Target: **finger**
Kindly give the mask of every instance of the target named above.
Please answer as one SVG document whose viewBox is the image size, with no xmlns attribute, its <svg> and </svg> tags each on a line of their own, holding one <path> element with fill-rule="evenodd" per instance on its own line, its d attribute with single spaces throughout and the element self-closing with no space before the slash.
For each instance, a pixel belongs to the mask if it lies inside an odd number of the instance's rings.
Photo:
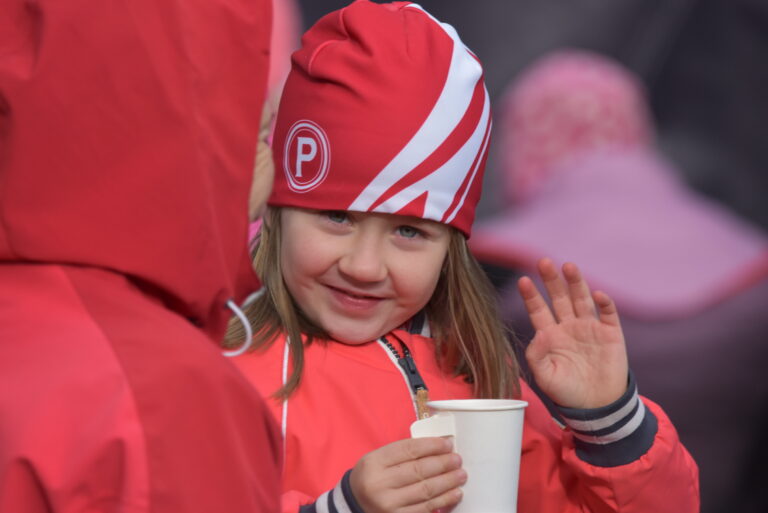
<svg viewBox="0 0 768 513">
<path fill-rule="evenodd" d="M 402 513 L 431 513 L 444 511 L 460 502 L 463 496 L 463 491 L 459 488 L 455 488 L 445 493 L 426 502 L 404 508 Z"/>
<path fill-rule="evenodd" d="M 382 466 L 388 467 L 430 456 L 445 454 L 451 453 L 453 448 L 451 440 L 440 437 L 426 437 L 424 438 L 417 438 L 400 440 L 389 444 L 378 450 L 379 454 L 379 461 Z"/>
<path fill-rule="evenodd" d="M 535 330 L 541 330 L 556 323 L 555 319 L 549 307 L 533 282 L 529 277 L 525 276 L 518 280 L 518 289 L 524 302 L 525 306 Z"/>
<path fill-rule="evenodd" d="M 613 326 L 620 327 L 620 321 L 617 309 L 612 299 L 606 294 L 600 291 L 596 291 L 592 294 L 595 303 L 597 307 L 600 321 L 606 324 Z"/>
<path fill-rule="evenodd" d="M 454 488 L 439 496 L 432 499 L 423 505 L 422 513 L 431 513 L 437 511 L 441 511 L 445 508 L 451 507 L 459 503 L 463 496 L 463 491 L 459 488 Z"/>
<path fill-rule="evenodd" d="M 458 469 L 451 472 L 430 478 L 400 489 L 399 499 L 404 506 L 417 506 L 412 510 L 427 513 L 454 504 L 461 498 L 459 487 L 466 483 L 467 475 L 463 469 Z"/>
<path fill-rule="evenodd" d="M 552 260 L 548 258 L 544 258 L 539 261 L 538 266 L 539 273 L 543 281 L 548 294 L 551 301 L 555 316 L 560 321 L 574 317 L 574 311 L 569 292 L 565 282 L 558 272 Z"/>
<path fill-rule="evenodd" d="M 568 289 L 575 314 L 578 317 L 588 317 L 593 318 L 596 316 L 595 305 L 588 286 L 577 266 L 572 263 L 565 263 L 563 266 L 563 275 L 568 285 Z"/>
<path fill-rule="evenodd" d="M 389 482 L 392 487 L 400 488 L 450 472 L 461 468 L 461 457 L 455 453 L 449 453 L 438 455 L 425 457 L 399 464 L 393 467 L 395 471 L 392 478 Z"/>
</svg>

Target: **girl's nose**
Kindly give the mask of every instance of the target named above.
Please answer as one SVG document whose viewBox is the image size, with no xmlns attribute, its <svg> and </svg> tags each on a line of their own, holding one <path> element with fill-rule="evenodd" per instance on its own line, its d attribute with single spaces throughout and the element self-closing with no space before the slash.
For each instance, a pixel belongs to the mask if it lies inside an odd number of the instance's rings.
<svg viewBox="0 0 768 513">
<path fill-rule="evenodd" d="M 368 283 L 381 281 L 385 279 L 387 271 L 381 246 L 369 237 L 356 237 L 343 252 L 338 264 L 340 272 L 347 277 L 355 281 Z"/>
</svg>

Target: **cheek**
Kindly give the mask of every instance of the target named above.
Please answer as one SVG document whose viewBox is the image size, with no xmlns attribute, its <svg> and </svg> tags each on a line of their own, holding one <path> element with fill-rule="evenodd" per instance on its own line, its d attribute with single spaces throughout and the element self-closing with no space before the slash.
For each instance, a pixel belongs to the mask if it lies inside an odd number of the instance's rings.
<svg viewBox="0 0 768 513">
<path fill-rule="evenodd" d="M 284 275 L 288 282 L 288 275 L 293 282 L 299 282 L 319 276 L 326 270 L 329 257 L 323 250 L 323 245 L 318 243 L 310 237 L 303 237 L 300 243 L 284 243 L 282 257 L 281 261 Z"/>
<path fill-rule="evenodd" d="M 304 264 L 302 256 L 301 248 L 294 244 L 288 243 L 284 240 L 282 245 L 280 258 L 283 278 L 290 293 L 295 296 L 297 290 L 297 286 L 300 281 L 302 276 L 305 272 L 303 268 Z"/>
<path fill-rule="evenodd" d="M 424 304 L 426 304 L 432 296 L 439 280 L 440 276 L 440 269 L 438 268 L 428 275 L 425 274 L 425 277 L 423 285 L 425 291 L 423 299 Z"/>
<path fill-rule="evenodd" d="M 408 298 L 408 303 L 422 307 L 428 302 L 432 295 L 439 279 L 442 260 L 439 260 L 440 265 L 436 264 L 437 259 L 429 259 L 425 262 L 416 262 L 412 260 L 403 259 L 410 265 L 402 266 L 399 280 L 401 297 Z"/>
</svg>

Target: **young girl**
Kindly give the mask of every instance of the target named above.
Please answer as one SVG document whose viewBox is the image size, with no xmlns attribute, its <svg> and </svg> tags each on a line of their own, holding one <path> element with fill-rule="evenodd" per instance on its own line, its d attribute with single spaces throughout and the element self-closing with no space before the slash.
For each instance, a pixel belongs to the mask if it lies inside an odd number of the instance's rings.
<svg viewBox="0 0 768 513">
<path fill-rule="evenodd" d="M 490 479 L 494 476 L 467 476 L 448 441 L 439 438 L 409 439 L 409 427 L 429 399 L 517 397 L 527 401 L 519 490 L 519 512 L 692 512 L 698 509 L 697 469 L 661 408 L 639 397 L 627 363 L 624 342 L 615 306 L 604 293 L 591 293 L 574 264 L 565 264 L 561 275 L 550 260 L 540 261 L 539 270 L 553 304 L 551 310 L 529 278 L 522 278 L 519 286 L 538 334 L 525 355 L 537 384 L 559 407 L 566 426 L 557 423 L 519 374 L 515 359 L 495 311 L 493 292 L 466 245 L 480 191 L 490 129 L 489 101 L 478 62 L 449 25 L 440 24 L 416 4 L 356 2 L 321 19 L 305 36 L 295 58 L 278 113 L 274 145 L 277 174 L 254 263 L 266 290 L 248 309 L 257 349 L 235 360 L 264 396 L 273 396 L 272 407 L 284 434 L 284 511 L 427 512 L 457 504 L 466 479 Z"/>
</svg>

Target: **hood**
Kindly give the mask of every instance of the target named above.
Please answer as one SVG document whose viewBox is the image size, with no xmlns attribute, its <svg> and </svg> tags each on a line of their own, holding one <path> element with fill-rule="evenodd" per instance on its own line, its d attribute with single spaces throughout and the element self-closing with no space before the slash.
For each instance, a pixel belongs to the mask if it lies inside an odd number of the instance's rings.
<svg viewBox="0 0 768 513">
<path fill-rule="evenodd" d="M 269 1 L 158 2 L 151 0 L 124 2 L 13 2 L 0 24 L 0 263 L 42 263 L 96 267 L 122 274 L 218 339 L 231 313 L 224 306 L 228 299 L 240 300 L 256 286 L 247 251 L 247 200 L 266 85 L 271 14 Z"/>
</svg>

